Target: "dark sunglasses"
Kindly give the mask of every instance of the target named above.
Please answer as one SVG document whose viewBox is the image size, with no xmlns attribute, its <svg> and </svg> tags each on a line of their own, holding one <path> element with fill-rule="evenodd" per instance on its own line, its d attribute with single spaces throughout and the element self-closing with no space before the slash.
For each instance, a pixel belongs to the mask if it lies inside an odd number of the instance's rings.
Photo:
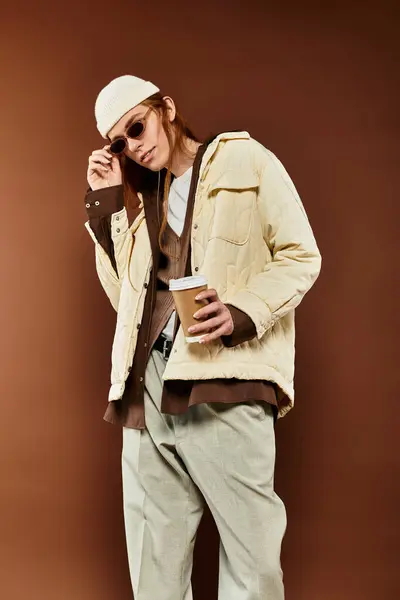
<svg viewBox="0 0 400 600">
<path fill-rule="evenodd" d="M 146 118 L 151 108 L 149 108 L 141 119 L 129 125 L 125 132 L 125 136 L 116 138 L 110 145 L 110 152 L 115 155 L 121 154 L 125 151 L 127 144 L 127 138 L 136 139 L 140 137 L 143 133 L 145 129 L 146 123 Z"/>
</svg>

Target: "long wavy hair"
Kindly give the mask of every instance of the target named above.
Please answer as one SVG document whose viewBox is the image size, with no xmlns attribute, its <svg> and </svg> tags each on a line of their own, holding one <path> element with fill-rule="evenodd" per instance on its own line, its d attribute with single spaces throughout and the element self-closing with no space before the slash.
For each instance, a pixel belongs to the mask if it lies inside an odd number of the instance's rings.
<svg viewBox="0 0 400 600">
<path fill-rule="evenodd" d="M 168 107 L 161 93 L 157 93 L 141 103 L 159 114 L 162 120 L 162 125 L 166 134 L 170 149 L 169 160 L 162 174 L 157 172 L 153 172 L 138 164 L 125 155 L 121 156 L 121 166 L 123 179 L 125 203 L 128 204 L 132 198 L 137 198 L 137 193 L 156 192 L 161 180 L 163 187 L 162 220 L 159 232 L 159 244 L 162 251 L 164 252 L 162 241 L 163 235 L 167 224 L 168 212 L 168 198 L 171 181 L 171 167 L 174 159 L 177 154 L 184 154 L 192 156 L 186 145 L 184 140 L 189 139 L 196 142 L 200 142 L 177 109 L 174 121 L 172 123 L 168 117 Z"/>
</svg>

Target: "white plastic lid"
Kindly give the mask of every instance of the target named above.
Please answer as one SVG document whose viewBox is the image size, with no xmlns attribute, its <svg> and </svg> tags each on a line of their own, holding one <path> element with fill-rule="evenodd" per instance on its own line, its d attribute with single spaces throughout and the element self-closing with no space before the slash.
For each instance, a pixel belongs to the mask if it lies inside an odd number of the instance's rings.
<svg viewBox="0 0 400 600">
<path fill-rule="evenodd" d="M 170 291 L 178 291 L 195 288 L 207 285 L 207 277 L 200 275 L 196 276 L 190 276 L 178 279 L 171 279 L 169 283 L 169 287 Z"/>
</svg>

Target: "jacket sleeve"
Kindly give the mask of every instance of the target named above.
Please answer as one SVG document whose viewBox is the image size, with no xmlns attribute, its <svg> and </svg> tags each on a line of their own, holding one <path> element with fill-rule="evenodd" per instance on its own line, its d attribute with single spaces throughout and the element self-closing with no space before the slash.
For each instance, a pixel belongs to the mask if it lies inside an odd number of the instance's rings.
<svg viewBox="0 0 400 600">
<path fill-rule="evenodd" d="M 229 335 L 221 336 L 221 340 L 226 347 L 232 347 L 250 340 L 257 336 L 257 332 L 254 324 L 249 316 L 242 311 L 226 303 L 226 305 L 231 314 L 234 328 L 232 333 Z"/>
<path fill-rule="evenodd" d="M 101 283 L 115 310 L 118 308 L 121 280 L 126 267 L 132 242 L 132 237 L 129 227 L 127 213 L 124 204 L 123 186 L 119 185 L 87 192 L 85 199 L 88 220 L 85 225 L 95 244 L 96 269 Z"/>
<path fill-rule="evenodd" d="M 88 219 L 88 223 L 97 241 L 103 248 L 109 257 L 113 268 L 117 271 L 113 244 L 111 236 L 111 220 L 112 214 L 119 212 L 124 208 L 123 185 L 116 186 L 108 187 L 93 191 L 89 188 L 85 197 L 85 203 Z"/>
<path fill-rule="evenodd" d="M 305 211 L 294 185 L 282 164 L 275 155 L 256 142 L 256 154 L 260 180 L 258 192 L 258 210 L 262 225 L 264 239 L 270 250 L 272 258 L 271 262 L 267 263 L 263 271 L 250 278 L 245 289 L 238 290 L 234 297 L 229 299 L 229 304 L 239 309 L 249 316 L 255 325 L 258 340 L 280 319 L 290 311 L 296 308 L 319 275 L 321 264 L 321 256 Z"/>
</svg>

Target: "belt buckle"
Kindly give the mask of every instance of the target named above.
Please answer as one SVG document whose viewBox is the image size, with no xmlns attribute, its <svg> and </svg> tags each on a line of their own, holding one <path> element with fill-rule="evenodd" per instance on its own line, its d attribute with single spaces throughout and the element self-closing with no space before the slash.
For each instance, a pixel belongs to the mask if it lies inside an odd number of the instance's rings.
<svg viewBox="0 0 400 600">
<path fill-rule="evenodd" d="M 164 339 L 163 344 L 163 348 L 162 353 L 164 360 L 168 360 L 170 354 L 170 350 L 168 350 L 168 344 L 171 342 L 167 339 Z"/>
</svg>

